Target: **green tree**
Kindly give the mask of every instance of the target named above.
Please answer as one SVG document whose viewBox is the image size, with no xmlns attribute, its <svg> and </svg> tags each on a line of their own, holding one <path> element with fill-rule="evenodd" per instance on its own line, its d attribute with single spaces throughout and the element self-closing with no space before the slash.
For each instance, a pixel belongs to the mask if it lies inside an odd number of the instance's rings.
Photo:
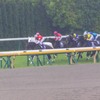
<svg viewBox="0 0 100 100">
<path fill-rule="evenodd" d="M 99 28 L 100 24 L 99 25 L 100 21 L 100 16 L 99 18 L 100 14 L 100 10 L 99 12 L 100 6 L 99 7 L 100 3 L 100 0 L 76 0 L 76 2 L 77 10 L 79 14 L 79 18 L 78 22 L 79 24 L 82 28 L 80 29 L 85 30 L 94 31 L 99 32 L 100 30 L 100 26 Z"/>
</svg>

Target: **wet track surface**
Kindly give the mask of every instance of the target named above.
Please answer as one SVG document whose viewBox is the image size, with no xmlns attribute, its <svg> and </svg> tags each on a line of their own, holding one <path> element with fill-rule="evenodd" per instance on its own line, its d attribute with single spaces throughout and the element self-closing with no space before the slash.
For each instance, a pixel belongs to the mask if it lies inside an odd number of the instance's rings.
<svg viewBox="0 0 100 100">
<path fill-rule="evenodd" d="M 75 65 L 54 66 L 50 66 L 46 67 L 47 66 L 29 68 L 11 69 L 0 69 L 0 100 L 100 100 L 100 64 L 77 64 Z"/>
</svg>

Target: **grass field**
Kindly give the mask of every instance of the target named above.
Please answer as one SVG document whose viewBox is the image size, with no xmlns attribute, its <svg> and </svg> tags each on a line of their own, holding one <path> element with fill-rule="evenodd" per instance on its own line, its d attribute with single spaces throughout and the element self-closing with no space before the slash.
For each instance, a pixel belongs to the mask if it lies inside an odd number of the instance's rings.
<svg viewBox="0 0 100 100">
<path fill-rule="evenodd" d="M 67 55 L 65 54 L 58 54 L 58 55 L 53 63 L 49 64 L 46 63 L 48 61 L 46 57 L 45 59 L 45 64 L 47 66 L 58 65 L 62 65 L 69 64 Z M 27 64 L 27 56 L 16 56 L 15 61 L 14 59 L 14 64 L 15 68 L 29 67 L 33 67 L 32 63 L 31 65 L 30 63 L 28 67 Z M 77 63 L 93 63 L 93 58 L 90 58 L 88 61 L 86 58 L 86 53 L 81 54 L 83 55 L 83 56 L 82 60 L 81 57 Z M 38 66 L 37 63 L 36 57 L 34 60 L 35 67 Z M 43 55 L 39 56 L 39 57 L 43 63 Z M 77 58 L 77 57 L 76 55 L 75 58 L 75 62 Z M 4 60 L 3 62 L 3 67 L 4 65 Z"/>
</svg>

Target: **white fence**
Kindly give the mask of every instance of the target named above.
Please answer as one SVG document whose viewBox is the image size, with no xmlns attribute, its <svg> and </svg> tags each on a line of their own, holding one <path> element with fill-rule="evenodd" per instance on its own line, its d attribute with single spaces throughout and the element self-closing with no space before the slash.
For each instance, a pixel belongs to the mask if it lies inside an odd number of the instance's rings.
<svg viewBox="0 0 100 100">
<path fill-rule="evenodd" d="M 20 38 L 4 38 L 0 39 L 0 41 L 15 41 L 24 40 L 28 40 L 30 38 L 35 38 L 33 37 L 24 37 Z M 47 38 L 54 38 L 54 36 L 44 36 L 42 41 Z M 64 36 L 61 37 L 67 37 L 68 35 Z M 97 35 L 100 36 L 100 34 Z"/>
<path fill-rule="evenodd" d="M 35 38 L 33 37 L 24 37 L 20 38 L 4 38 L 0 39 L 0 41 L 15 41 L 24 40 L 28 40 L 30 38 Z M 43 37 L 43 40 L 47 38 L 54 38 L 54 36 L 47 36 Z M 63 36 L 61 37 L 65 37 L 67 36 Z"/>
</svg>

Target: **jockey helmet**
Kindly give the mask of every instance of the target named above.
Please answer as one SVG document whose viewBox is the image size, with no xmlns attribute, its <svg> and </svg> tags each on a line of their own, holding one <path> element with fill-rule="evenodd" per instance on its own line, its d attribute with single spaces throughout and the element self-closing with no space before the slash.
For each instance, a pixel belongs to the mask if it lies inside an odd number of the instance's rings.
<svg viewBox="0 0 100 100">
<path fill-rule="evenodd" d="M 92 34 L 87 34 L 87 38 L 90 39 L 91 35 Z"/>
<path fill-rule="evenodd" d="M 75 38 L 76 37 L 76 33 L 73 33 L 73 37 Z"/>
<path fill-rule="evenodd" d="M 37 31 L 36 35 L 40 35 L 39 31 L 38 33 Z"/>
<path fill-rule="evenodd" d="M 54 31 L 54 35 L 55 35 L 59 32 L 56 31 Z"/>
</svg>

